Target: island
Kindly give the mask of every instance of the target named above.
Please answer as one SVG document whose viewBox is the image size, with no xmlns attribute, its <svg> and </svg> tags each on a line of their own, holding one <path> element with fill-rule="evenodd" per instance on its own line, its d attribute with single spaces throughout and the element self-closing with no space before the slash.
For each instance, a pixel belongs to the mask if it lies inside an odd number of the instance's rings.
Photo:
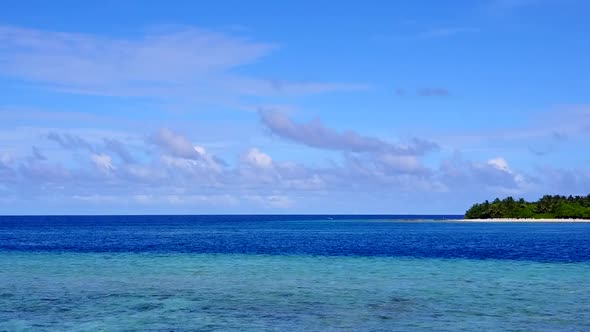
<svg viewBox="0 0 590 332">
<path fill-rule="evenodd" d="M 574 196 L 546 195 L 534 202 L 529 202 L 521 198 L 516 200 L 510 196 L 501 200 L 497 198 L 491 203 L 487 200 L 482 203 L 475 203 L 465 214 L 465 219 L 590 219 L 590 195 L 584 196 Z"/>
</svg>

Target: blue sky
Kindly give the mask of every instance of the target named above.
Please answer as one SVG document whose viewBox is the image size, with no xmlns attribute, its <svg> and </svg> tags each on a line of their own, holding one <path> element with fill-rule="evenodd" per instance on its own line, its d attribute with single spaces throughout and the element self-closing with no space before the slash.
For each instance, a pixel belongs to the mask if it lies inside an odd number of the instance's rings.
<svg viewBox="0 0 590 332">
<path fill-rule="evenodd" d="M 218 1 L 214 2 L 76 1 L 4 1 L 0 17 L 0 214 L 232 213 L 462 213 L 475 201 L 508 195 L 533 199 L 544 194 L 590 194 L 590 178 L 590 39 L 589 2 L 570 0 L 487 0 L 483 1 L 370 1 L 344 3 L 340 1 Z"/>
</svg>

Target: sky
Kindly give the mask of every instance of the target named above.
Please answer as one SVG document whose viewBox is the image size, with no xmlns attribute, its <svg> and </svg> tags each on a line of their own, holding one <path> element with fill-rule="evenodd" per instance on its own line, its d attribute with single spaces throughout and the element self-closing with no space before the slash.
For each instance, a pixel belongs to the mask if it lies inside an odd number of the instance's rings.
<svg viewBox="0 0 590 332">
<path fill-rule="evenodd" d="M 545 194 L 590 195 L 590 2 L 580 0 L 326 1 L 26 1 L 4 0 L 0 14 L 0 214 L 317 214 L 461 214 L 475 202 L 509 196 L 534 200 Z"/>
</svg>

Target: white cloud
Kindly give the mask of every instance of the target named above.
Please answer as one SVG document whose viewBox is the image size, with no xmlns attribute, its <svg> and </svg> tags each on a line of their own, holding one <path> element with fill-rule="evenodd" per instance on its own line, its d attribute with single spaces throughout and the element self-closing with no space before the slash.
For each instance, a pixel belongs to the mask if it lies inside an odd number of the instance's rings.
<svg viewBox="0 0 590 332">
<path fill-rule="evenodd" d="M 269 168 L 273 166 L 273 162 L 271 157 L 267 154 L 262 152 L 255 148 L 251 148 L 246 154 L 243 158 L 246 163 L 255 167 L 262 168 Z"/>
<path fill-rule="evenodd" d="M 122 202 L 121 198 L 116 196 L 110 195 L 105 195 L 93 194 L 91 195 L 73 195 L 72 197 L 73 199 L 85 202 L 96 204 L 115 204 L 122 203 Z"/>
<path fill-rule="evenodd" d="M 130 164 L 123 167 L 120 167 L 121 175 L 129 179 L 133 182 L 139 181 L 140 182 L 146 182 L 163 181 L 168 175 L 160 168 L 153 165 L 137 164 Z"/>
<path fill-rule="evenodd" d="M 189 175 L 200 176 L 198 175 L 207 177 L 216 174 L 220 173 L 222 170 L 222 165 L 220 165 L 214 161 L 209 159 L 200 160 L 189 159 L 183 158 L 179 158 L 167 155 L 160 156 L 160 163 L 164 166 L 168 168 L 173 170 L 180 171 L 185 174 Z"/>
<path fill-rule="evenodd" d="M 319 119 L 314 120 L 307 123 L 298 123 L 294 121 L 286 115 L 280 112 L 272 110 L 260 110 L 259 113 L 263 125 L 274 134 L 285 139 L 312 147 L 331 150 L 364 153 L 373 153 L 377 152 L 386 153 L 393 153 L 401 155 L 419 155 L 438 148 L 437 144 L 421 139 L 413 139 L 410 143 L 404 144 L 393 144 L 376 137 L 363 136 L 351 130 L 340 132 L 331 128 L 324 126 Z"/>
<path fill-rule="evenodd" d="M 458 155 L 453 158 L 445 160 L 441 163 L 441 167 L 437 175 L 442 183 L 444 183 L 451 191 L 458 192 L 470 192 L 477 193 L 477 191 L 490 192 L 494 192 L 497 194 L 522 194 L 532 189 L 533 185 L 530 178 L 523 173 L 512 170 L 507 160 L 502 157 L 498 157 L 490 159 L 485 162 L 474 162 L 462 160 Z"/>
<path fill-rule="evenodd" d="M 232 72 L 235 68 L 258 61 L 275 49 L 276 45 L 218 32 L 191 27 L 176 29 L 159 29 L 135 38 L 117 38 L 106 36 L 78 33 L 49 31 L 8 26 L 0 26 L 0 73 L 30 82 L 39 83 L 41 87 L 69 93 L 121 96 L 144 97 L 174 101 L 184 101 L 239 105 L 239 97 L 244 95 L 267 96 L 308 94 L 365 89 L 365 85 L 327 82 L 292 82 L 241 76 Z"/>
<path fill-rule="evenodd" d="M 2 69 L 11 74 L 35 81 L 42 81 L 69 86 L 100 88 L 105 85 L 138 82 L 183 83 L 195 76 L 222 70 L 252 62 L 267 54 L 274 46 L 270 44 L 251 42 L 242 38 L 231 37 L 220 33 L 193 28 L 149 34 L 137 39 L 119 39 L 87 34 L 58 32 L 3 26 L 0 30 Z"/>
<path fill-rule="evenodd" d="M 500 157 L 496 157 L 498 158 L 491 159 L 487 161 L 487 164 L 501 171 L 511 173 L 510 169 L 507 162 L 504 158 Z"/>
<path fill-rule="evenodd" d="M 508 163 L 505 159 L 501 157 L 498 157 L 487 161 L 488 165 L 489 165 L 495 168 L 512 176 L 514 180 L 514 183 L 519 187 L 520 187 L 526 184 L 526 182 L 524 176 L 515 172 L 511 170 Z"/>
<path fill-rule="evenodd" d="M 232 195 L 224 194 L 203 195 L 189 194 L 138 194 L 132 196 L 132 200 L 137 203 L 145 205 L 162 204 L 182 205 L 193 206 L 236 206 L 240 204 L 240 199 Z"/>
<path fill-rule="evenodd" d="M 295 204 L 294 200 L 289 197 L 285 195 L 251 195 L 244 198 L 254 203 L 259 205 L 264 208 L 274 208 L 285 209 L 292 208 Z"/>
<path fill-rule="evenodd" d="M 388 153 L 384 154 L 381 154 L 376 157 L 376 160 L 384 166 L 386 171 L 390 172 L 412 174 L 423 174 L 428 172 L 428 170 L 416 156 L 409 156 L 405 155 L 401 156 L 393 154 Z"/>
<path fill-rule="evenodd" d="M 171 156 L 189 159 L 198 159 L 202 156 L 189 139 L 184 136 L 174 132 L 167 128 L 163 128 L 149 138 L 150 142 L 158 146 L 167 153 L 171 155 Z"/>
<path fill-rule="evenodd" d="M 92 153 L 91 158 L 97 168 L 101 171 L 105 173 L 109 173 L 115 170 L 112 159 L 109 155 L 105 154 L 93 154 Z"/>
<path fill-rule="evenodd" d="M 200 172 L 204 171 L 207 172 L 211 171 L 215 173 L 220 173 L 226 164 L 220 158 L 208 153 L 204 147 L 192 144 L 187 137 L 174 132 L 169 129 L 165 128 L 160 130 L 149 138 L 148 141 L 158 146 L 164 153 L 160 158 L 160 162 L 165 166 L 179 169 L 185 172 L 192 173 L 196 171 Z"/>
</svg>

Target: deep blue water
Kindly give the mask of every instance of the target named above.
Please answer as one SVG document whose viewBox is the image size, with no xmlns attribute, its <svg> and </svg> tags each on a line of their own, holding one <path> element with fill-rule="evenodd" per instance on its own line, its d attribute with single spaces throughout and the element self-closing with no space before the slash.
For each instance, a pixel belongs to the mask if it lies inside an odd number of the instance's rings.
<svg viewBox="0 0 590 332">
<path fill-rule="evenodd" d="M 543 262 L 581 262 L 590 261 L 590 223 L 472 223 L 443 221 L 462 216 L 274 216 L 235 215 L 231 216 L 38 216 L 0 217 L 0 251 L 49 252 L 129 252 L 255 254 L 286 255 L 360 256 L 528 260 Z M 408 220 L 429 220 L 424 222 L 408 222 Z"/>
</svg>

